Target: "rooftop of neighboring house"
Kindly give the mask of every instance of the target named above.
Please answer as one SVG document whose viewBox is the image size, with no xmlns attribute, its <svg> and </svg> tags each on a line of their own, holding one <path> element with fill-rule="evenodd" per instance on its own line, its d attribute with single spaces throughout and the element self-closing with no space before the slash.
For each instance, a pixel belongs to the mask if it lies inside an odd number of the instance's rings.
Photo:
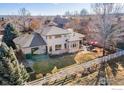
<svg viewBox="0 0 124 93">
<path fill-rule="evenodd" d="M 3 35 L 0 35 L 0 46 L 2 42 Z"/>
<path fill-rule="evenodd" d="M 47 26 L 43 28 L 41 32 L 41 34 L 46 35 L 59 35 L 63 34 L 67 34 L 71 33 L 66 30 L 55 26 Z"/>
<path fill-rule="evenodd" d="M 0 31 L 3 31 L 4 29 L 5 28 L 0 26 Z"/>
<path fill-rule="evenodd" d="M 13 40 L 15 43 L 16 44 L 20 45 L 22 47 L 33 47 L 37 46 L 46 45 L 45 41 L 43 39 L 39 33 L 33 32 L 35 33 L 30 33 L 29 35 L 29 33 L 21 35 Z"/>
<path fill-rule="evenodd" d="M 1 25 L 0 23 L 0 35 L 3 35 L 4 29 L 4 25 Z"/>
<path fill-rule="evenodd" d="M 51 26 L 57 26 L 57 23 L 56 23 L 52 21 L 51 21 L 46 25 Z"/>
<path fill-rule="evenodd" d="M 59 16 L 56 16 L 53 21 L 58 24 L 65 24 L 69 22 L 70 20 L 68 18 Z"/>
</svg>

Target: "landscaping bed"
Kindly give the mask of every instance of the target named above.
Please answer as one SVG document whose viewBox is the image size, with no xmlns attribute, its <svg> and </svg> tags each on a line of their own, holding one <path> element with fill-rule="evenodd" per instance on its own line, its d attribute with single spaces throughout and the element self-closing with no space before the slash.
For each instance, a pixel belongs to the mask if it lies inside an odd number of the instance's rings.
<svg viewBox="0 0 124 93">
<path fill-rule="evenodd" d="M 97 47 L 93 49 L 95 50 L 89 51 L 84 51 L 86 52 L 82 51 L 76 54 L 75 58 L 74 58 L 77 64 L 78 63 L 83 63 L 94 59 L 99 57 L 103 55 L 103 51 L 102 48 L 97 48 Z"/>
</svg>

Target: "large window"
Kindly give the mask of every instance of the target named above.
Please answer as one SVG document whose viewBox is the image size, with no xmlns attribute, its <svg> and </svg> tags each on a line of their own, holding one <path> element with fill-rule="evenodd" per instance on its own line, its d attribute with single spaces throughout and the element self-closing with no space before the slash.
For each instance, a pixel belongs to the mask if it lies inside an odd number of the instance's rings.
<svg viewBox="0 0 124 93">
<path fill-rule="evenodd" d="M 66 50 L 67 47 L 67 44 L 65 42 L 64 46 Z"/>
<path fill-rule="evenodd" d="M 75 42 L 72 46 L 74 49 L 76 46 Z"/>
<path fill-rule="evenodd" d="M 61 50 L 61 45 L 55 45 L 55 50 Z"/>
<path fill-rule="evenodd" d="M 61 38 L 61 35 L 55 35 L 55 38 Z"/>
<path fill-rule="evenodd" d="M 50 46 L 49 49 L 50 52 L 52 52 L 52 46 Z"/>
</svg>

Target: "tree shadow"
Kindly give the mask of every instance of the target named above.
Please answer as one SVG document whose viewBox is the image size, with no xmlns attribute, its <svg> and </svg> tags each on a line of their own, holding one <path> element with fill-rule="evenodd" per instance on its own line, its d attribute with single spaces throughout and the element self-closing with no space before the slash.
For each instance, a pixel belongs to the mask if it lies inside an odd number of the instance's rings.
<svg viewBox="0 0 124 93">
<path fill-rule="evenodd" d="M 122 57 L 119 57 L 118 61 L 119 65 L 120 63 L 121 65 L 124 69 L 124 56 L 120 56 Z"/>
<path fill-rule="evenodd" d="M 121 67 L 124 68 L 124 56 L 120 56 L 120 57 L 109 60 L 111 61 L 101 63 L 98 74 L 96 78 L 97 78 L 95 85 L 98 85 L 99 83 L 99 78 L 101 77 L 105 77 L 105 80 L 107 78 L 106 75 L 107 74 L 105 69 L 108 67 L 112 68 L 111 69 L 111 72 L 114 77 L 116 77 L 117 74 L 119 69 L 118 70 L 119 65 L 123 66 Z M 110 83 L 109 81 L 107 84 L 106 82 L 106 85 Z"/>
<path fill-rule="evenodd" d="M 117 71 L 118 67 L 117 63 L 112 62 L 108 62 L 108 66 L 111 68 L 113 76 L 115 77 L 117 75 Z"/>
<path fill-rule="evenodd" d="M 100 78 L 106 78 L 106 72 L 105 73 L 106 63 L 103 62 L 103 63 L 101 63 L 100 67 L 98 72 L 98 74 L 96 78 L 97 78 L 96 81 L 95 85 L 99 85 L 99 84 L 102 85 L 101 80 Z M 105 81 L 106 83 L 105 85 L 107 85 L 107 81 Z M 104 85 L 104 84 L 103 85 Z"/>
<path fill-rule="evenodd" d="M 120 56 L 122 57 L 115 58 L 107 62 L 108 66 L 111 68 L 113 76 L 115 77 L 117 74 L 118 68 L 118 64 L 122 66 L 124 69 L 124 56 Z"/>
</svg>

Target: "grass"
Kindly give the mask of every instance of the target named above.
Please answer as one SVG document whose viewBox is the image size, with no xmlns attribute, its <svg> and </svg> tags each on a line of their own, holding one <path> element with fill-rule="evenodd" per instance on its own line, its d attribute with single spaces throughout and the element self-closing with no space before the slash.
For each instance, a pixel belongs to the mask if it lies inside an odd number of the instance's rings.
<svg viewBox="0 0 124 93">
<path fill-rule="evenodd" d="M 34 55 L 36 56 L 33 58 L 33 62 L 34 60 L 35 62 L 33 65 L 33 67 L 36 73 L 43 73 L 41 74 L 51 73 L 51 72 L 56 65 L 57 69 L 59 69 L 63 68 L 67 66 L 69 66 L 73 64 L 78 63 L 77 61 L 76 63 L 77 59 L 79 62 L 80 63 L 86 62 L 90 60 L 94 59 L 94 54 L 92 53 L 89 53 L 82 55 L 78 57 L 78 55 L 76 60 L 75 58 L 76 55 L 75 54 L 71 55 L 65 55 L 61 57 L 55 58 L 47 58 L 43 59 L 42 57 Z"/>
<path fill-rule="evenodd" d="M 51 73 L 51 72 L 56 65 L 57 69 L 60 69 L 65 67 L 68 66 L 78 63 L 83 63 L 88 61 L 94 59 L 95 54 L 93 53 L 87 53 L 85 54 L 78 55 L 76 54 L 71 54 L 67 55 L 69 54 L 59 57 L 51 58 L 47 56 L 35 55 L 32 57 L 32 59 L 34 62 L 33 67 L 35 72 L 38 73 L 46 74 L 47 73 Z"/>
<path fill-rule="evenodd" d="M 73 64 L 75 63 L 74 58 L 75 55 L 67 55 L 65 56 L 64 56 L 56 58 L 52 58 L 42 61 L 44 60 L 37 62 L 36 61 L 33 65 L 33 67 L 36 73 L 43 73 L 41 74 L 51 73 L 51 72 L 55 66 L 59 69 Z"/>
</svg>

